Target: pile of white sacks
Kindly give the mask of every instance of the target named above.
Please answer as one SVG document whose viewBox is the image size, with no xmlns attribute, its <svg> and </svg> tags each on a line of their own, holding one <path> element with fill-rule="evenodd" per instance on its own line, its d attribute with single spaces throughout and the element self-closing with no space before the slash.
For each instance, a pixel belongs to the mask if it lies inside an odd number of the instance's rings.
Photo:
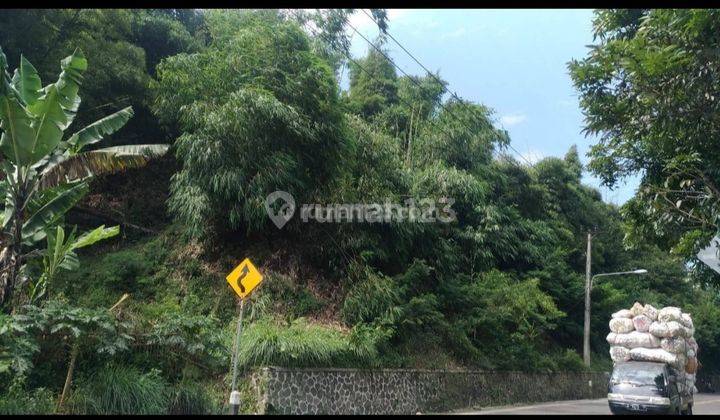
<svg viewBox="0 0 720 420">
<path fill-rule="evenodd" d="M 611 332 L 607 337 L 613 362 L 622 362 L 630 360 L 660 362 L 666 363 L 674 369 L 678 385 L 684 391 L 694 392 L 695 376 L 698 366 L 697 358 L 698 346 L 696 341 L 693 337 L 694 333 L 693 321 L 689 314 L 682 312 L 680 308 L 674 307 L 666 307 L 659 310 L 650 305 L 642 305 L 637 302 L 629 310 L 623 309 L 613 314 L 609 324 Z"/>
</svg>

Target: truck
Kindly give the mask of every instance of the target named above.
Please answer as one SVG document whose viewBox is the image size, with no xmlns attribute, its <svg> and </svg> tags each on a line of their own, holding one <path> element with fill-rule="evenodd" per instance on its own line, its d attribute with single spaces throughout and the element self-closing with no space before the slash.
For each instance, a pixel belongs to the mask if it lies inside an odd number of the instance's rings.
<svg viewBox="0 0 720 420">
<path fill-rule="evenodd" d="M 666 363 L 638 361 L 628 361 L 615 364 L 608 385 L 608 403 L 612 414 L 674 414 L 691 415 L 693 404 L 693 388 L 688 387 L 684 377 L 685 373 L 675 369 Z"/>
</svg>

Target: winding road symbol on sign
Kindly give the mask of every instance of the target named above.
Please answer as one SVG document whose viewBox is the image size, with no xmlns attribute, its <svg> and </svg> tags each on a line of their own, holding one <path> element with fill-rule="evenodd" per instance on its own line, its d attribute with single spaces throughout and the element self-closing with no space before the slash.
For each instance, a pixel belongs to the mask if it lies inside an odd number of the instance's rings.
<svg viewBox="0 0 720 420">
<path fill-rule="evenodd" d="M 247 257 L 225 278 L 238 296 L 242 299 L 249 295 L 252 290 L 258 286 L 262 282 L 263 277 L 257 269 Z"/>
<path fill-rule="evenodd" d="M 249 273 L 249 269 L 247 265 L 244 265 L 242 269 L 240 277 L 236 280 L 237 284 L 240 289 L 242 293 L 246 293 L 245 288 L 242 283 L 242 281 L 247 275 Z"/>
</svg>

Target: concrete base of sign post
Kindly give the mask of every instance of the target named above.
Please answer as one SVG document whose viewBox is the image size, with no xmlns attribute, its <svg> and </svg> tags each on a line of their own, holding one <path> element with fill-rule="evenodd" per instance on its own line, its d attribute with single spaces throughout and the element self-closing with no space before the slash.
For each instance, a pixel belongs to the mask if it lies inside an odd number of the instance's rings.
<svg viewBox="0 0 720 420">
<path fill-rule="evenodd" d="M 235 390 L 231 392 L 229 402 L 231 409 L 233 415 L 237 415 L 239 411 L 240 399 L 240 392 Z"/>
</svg>

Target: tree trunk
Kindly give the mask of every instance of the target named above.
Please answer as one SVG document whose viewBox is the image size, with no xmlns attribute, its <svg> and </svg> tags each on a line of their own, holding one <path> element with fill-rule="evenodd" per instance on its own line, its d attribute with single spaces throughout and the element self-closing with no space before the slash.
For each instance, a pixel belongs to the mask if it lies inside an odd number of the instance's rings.
<svg viewBox="0 0 720 420">
<path fill-rule="evenodd" d="M 414 115 L 414 108 L 412 108 L 411 112 L 411 116 L 410 123 L 407 136 L 406 157 L 406 163 L 409 163 L 412 144 L 413 129 Z"/>
<path fill-rule="evenodd" d="M 11 302 L 13 295 L 14 288 L 19 269 L 18 265 L 20 256 L 17 248 L 11 245 L 3 249 L 0 255 L 0 270 L 2 270 L 0 274 L 0 306 L 6 313 L 10 313 L 12 308 Z"/>
<path fill-rule="evenodd" d="M 70 361 L 63 389 L 56 408 L 56 413 L 60 413 L 63 407 L 64 402 L 70 390 L 71 385 L 75 366 L 76 362 L 79 352 L 80 347 L 78 342 L 76 342 L 73 347 L 71 354 Z"/>
<path fill-rule="evenodd" d="M 2 264 L 0 278 L 0 306 L 6 313 L 10 313 L 12 309 L 12 299 L 17 277 L 19 273 L 22 244 L 22 228 L 24 221 L 23 213 L 25 206 L 25 187 L 21 187 L 15 197 L 15 210 L 13 214 L 11 222 L 12 230 L 12 238 L 10 243 L 2 252 L 2 258 L 0 261 Z"/>
<path fill-rule="evenodd" d="M 63 407 L 63 405 L 71 386 L 75 367 L 80 348 L 79 338 L 74 344 L 72 349 L 66 378 L 63 389 L 56 408 L 56 413 L 60 413 Z M 131 296 L 126 293 L 119 299 L 119 301 L 107 310 L 111 312 L 122 304 L 122 303 Z"/>
</svg>

